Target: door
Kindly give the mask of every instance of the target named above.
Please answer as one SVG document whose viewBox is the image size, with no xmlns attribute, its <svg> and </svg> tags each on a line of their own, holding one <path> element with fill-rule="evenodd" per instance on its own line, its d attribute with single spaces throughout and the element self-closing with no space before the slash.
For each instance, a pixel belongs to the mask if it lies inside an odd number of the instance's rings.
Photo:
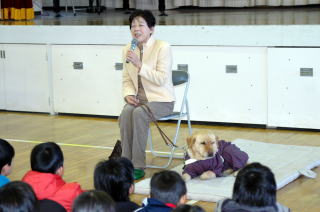
<svg viewBox="0 0 320 212">
<path fill-rule="evenodd" d="M 48 71 L 46 47 L 45 45 L 27 44 L 4 44 L 5 56 L 3 65 L 5 73 L 5 101 L 7 110 L 35 112 L 49 112 L 49 106 L 50 102 L 49 95 L 49 88 Z"/>
</svg>

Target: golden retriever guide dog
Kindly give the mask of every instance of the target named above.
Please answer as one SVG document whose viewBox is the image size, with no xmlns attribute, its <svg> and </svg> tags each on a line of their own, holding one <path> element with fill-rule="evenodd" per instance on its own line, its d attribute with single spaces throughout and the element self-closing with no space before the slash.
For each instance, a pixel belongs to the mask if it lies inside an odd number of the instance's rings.
<svg viewBox="0 0 320 212">
<path fill-rule="evenodd" d="M 198 177 L 201 179 L 205 180 L 226 175 L 236 171 L 244 167 L 248 161 L 248 157 L 247 153 L 243 152 L 235 145 L 230 142 L 228 142 L 221 140 L 211 131 L 198 131 L 193 134 L 187 138 L 187 149 L 185 159 L 185 164 L 182 176 L 186 182 L 187 181 L 193 178 Z"/>
</svg>

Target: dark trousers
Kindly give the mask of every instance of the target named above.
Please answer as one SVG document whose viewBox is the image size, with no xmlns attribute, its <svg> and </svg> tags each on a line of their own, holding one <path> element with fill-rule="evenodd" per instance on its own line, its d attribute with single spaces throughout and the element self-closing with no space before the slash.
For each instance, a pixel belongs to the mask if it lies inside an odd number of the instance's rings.
<svg viewBox="0 0 320 212">
<path fill-rule="evenodd" d="M 165 10 L 165 0 L 159 0 L 158 8 L 160 12 L 164 12 Z"/>
<path fill-rule="evenodd" d="M 53 0 L 53 10 L 55 13 L 59 13 L 60 11 L 60 0 Z"/>
<path fill-rule="evenodd" d="M 129 0 L 123 0 L 123 9 L 128 10 L 129 8 Z"/>
<path fill-rule="evenodd" d="M 93 4 L 94 0 L 89 0 L 89 8 L 93 8 Z M 96 6 L 98 9 L 99 11 L 100 7 L 100 0 L 96 0 Z"/>
</svg>

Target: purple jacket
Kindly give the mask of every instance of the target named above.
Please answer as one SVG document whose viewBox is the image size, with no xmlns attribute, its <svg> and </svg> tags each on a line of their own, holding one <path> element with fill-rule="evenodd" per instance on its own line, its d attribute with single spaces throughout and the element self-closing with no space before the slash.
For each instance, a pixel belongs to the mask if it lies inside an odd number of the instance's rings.
<svg viewBox="0 0 320 212">
<path fill-rule="evenodd" d="M 221 177 L 226 169 L 231 169 L 235 171 L 245 166 L 248 160 L 248 156 L 246 152 L 241 151 L 238 147 L 230 142 L 227 142 L 223 140 L 219 140 L 218 152 L 212 157 L 205 160 L 199 160 L 189 164 L 185 166 L 183 173 L 187 173 L 193 178 L 200 176 L 203 172 L 211 170 L 215 173 L 217 177 Z"/>
</svg>

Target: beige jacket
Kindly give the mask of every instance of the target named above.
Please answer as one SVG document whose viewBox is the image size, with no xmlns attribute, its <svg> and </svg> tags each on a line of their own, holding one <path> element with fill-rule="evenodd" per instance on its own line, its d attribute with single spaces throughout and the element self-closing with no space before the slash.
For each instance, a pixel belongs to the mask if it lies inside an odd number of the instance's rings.
<svg viewBox="0 0 320 212">
<path fill-rule="evenodd" d="M 137 95 L 138 89 L 138 74 L 141 76 L 141 81 L 145 91 L 147 98 L 149 102 L 170 102 L 175 101 L 174 90 L 172 82 L 172 57 L 171 48 L 169 44 L 163 41 L 155 40 L 152 35 L 148 41 L 143 47 L 143 55 L 142 66 L 140 72 L 138 73 L 138 69 L 131 63 L 126 63 L 126 54 L 130 47 L 130 43 L 123 48 L 123 64 L 124 64 L 122 88 L 123 96 L 124 97 L 128 95 Z M 140 56 L 139 48 L 135 48 L 135 53 Z"/>
</svg>

